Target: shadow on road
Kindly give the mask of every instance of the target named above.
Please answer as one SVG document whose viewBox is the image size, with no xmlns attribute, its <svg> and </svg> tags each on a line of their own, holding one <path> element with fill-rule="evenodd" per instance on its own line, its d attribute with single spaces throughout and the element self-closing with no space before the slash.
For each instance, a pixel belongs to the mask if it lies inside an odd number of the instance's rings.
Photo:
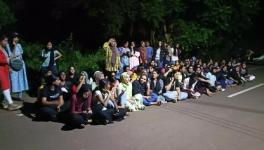
<svg viewBox="0 0 264 150">
<path fill-rule="evenodd" d="M 21 109 L 21 113 L 25 115 L 23 116 L 25 116 L 31 119 L 34 119 L 34 116 L 36 111 L 35 107 L 35 103 L 25 102 L 24 101 L 23 106 Z"/>
</svg>

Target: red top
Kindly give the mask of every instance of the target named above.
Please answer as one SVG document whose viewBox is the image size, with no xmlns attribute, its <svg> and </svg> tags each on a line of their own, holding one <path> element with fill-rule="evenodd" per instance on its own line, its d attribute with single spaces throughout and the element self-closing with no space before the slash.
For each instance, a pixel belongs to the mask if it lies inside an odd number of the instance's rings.
<svg viewBox="0 0 264 150">
<path fill-rule="evenodd" d="M 0 49 L 0 84 L 1 90 L 5 90 L 10 89 L 9 76 L 9 69 L 8 62 L 6 56 L 3 51 L 4 50 Z"/>
<path fill-rule="evenodd" d="M 71 106 L 71 112 L 74 113 L 82 113 L 83 111 L 87 111 L 83 109 L 83 107 L 86 103 L 87 105 L 87 109 L 89 109 L 91 110 L 91 108 L 92 95 L 91 91 L 88 97 L 88 98 L 85 99 L 77 95 L 77 86 L 75 85 L 73 85 L 72 90 Z"/>
</svg>

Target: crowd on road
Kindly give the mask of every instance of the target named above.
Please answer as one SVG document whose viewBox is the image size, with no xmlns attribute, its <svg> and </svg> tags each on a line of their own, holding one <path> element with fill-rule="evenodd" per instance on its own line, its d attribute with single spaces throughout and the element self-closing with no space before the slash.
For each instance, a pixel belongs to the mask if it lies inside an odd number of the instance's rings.
<svg viewBox="0 0 264 150">
<path fill-rule="evenodd" d="M 255 76 L 249 73 L 246 63 L 238 59 L 224 59 L 220 61 L 211 60 L 203 60 L 194 56 L 190 58 L 183 58 L 180 44 L 174 45 L 159 41 L 157 46 L 153 48 L 148 41 L 142 41 L 138 47 L 134 42 L 125 41 L 119 48 L 115 39 L 111 38 L 102 45 L 105 52 L 105 68 L 95 72 L 90 77 L 86 71 L 80 71 L 75 70 L 75 66 L 69 66 L 68 70 L 58 70 L 57 65 L 59 59 L 63 59 L 62 55 L 58 50 L 53 47 L 52 42 L 48 42 L 46 46 L 40 53 L 43 59 L 40 76 L 42 80 L 38 90 L 38 96 L 35 105 L 36 110 L 34 120 L 42 121 L 57 121 L 65 123 L 68 128 L 83 128 L 90 121 L 94 124 L 107 124 L 122 120 L 129 114 L 127 112 L 142 111 L 147 107 L 154 105 L 159 106 L 169 102 L 176 103 L 183 100 L 190 99 L 199 99 L 202 95 L 212 96 L 218 92 L 222 92 L 230 87 L 238 85 L 242 85 L 246 82 L 254 80 Z M 1 36 L 0 43 L 0 86 L 4 96 L 2 104 L 4 109 L 11 110 L 21 109 L 22 105 L 15 105 L 12 100 L 11 93 L 18 93 L 17 97 L 22 100 L 22 93 L 28 90 L 28 84 L 25 63 L 23 60 L 23 51 L 22 47 L 19 43 L 19 34 L 13 33 L 9 43 L 7 36 Z"/>
</svg>

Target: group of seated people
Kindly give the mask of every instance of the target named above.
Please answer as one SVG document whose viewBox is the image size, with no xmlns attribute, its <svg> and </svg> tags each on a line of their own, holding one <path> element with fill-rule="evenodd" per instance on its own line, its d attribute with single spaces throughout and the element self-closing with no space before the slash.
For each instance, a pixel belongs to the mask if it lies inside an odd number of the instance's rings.
<svg viewBox="0 0 264 150">
<path fill-rule="evenodd" d="M 47 71 L 43 76 L 44 81 L 40 87 L 38 93 L 38 98 L 36 102 L 36 119 L 41 120 L 62 121 L 68 126 L 74 128 L 82 128 L 90 121 L 94 124 L 108 124 L 114 121 L 121 121 L 128 115 L 127 112 L 131 112 L 143 110 L 147 107 L 153 105 L 159 106 L 165 103 L 170 102 L 176 103 L 178 101 L 185 100 L 189 98 L 196 99 L 200 98 L 204 94 L 212 97 L 217 91 L 225 91 L 229 86 L 242 85 L 246 82 L 254 80 L 255 76 L 249 74 L 246 63 L 240 63 L 235 60 L 227 61 L 224 60 L 220 62 L 209 60 L 209 62 L 204 62 L 200 59 L 193 58 L 182 61 L 178 61 L 175 65 L 167 65 L 163 68 L 159 68 L 154 61 L 147 65 L 143 65 L 132 69 L 128 66 L 124 66 L 123 71 L 118 78 L 116 72 L 110 72 L 104 73 L 100 71 L 96 71 L 93 75 L 93 77 L 89 77 L 88 72 L 82 71 L 78 76 L 75 69 L 72 65 L 67 72 L 63 71 L 59 73 L 58 77 L 53 75 L 51 71 Z"/>
</svg>

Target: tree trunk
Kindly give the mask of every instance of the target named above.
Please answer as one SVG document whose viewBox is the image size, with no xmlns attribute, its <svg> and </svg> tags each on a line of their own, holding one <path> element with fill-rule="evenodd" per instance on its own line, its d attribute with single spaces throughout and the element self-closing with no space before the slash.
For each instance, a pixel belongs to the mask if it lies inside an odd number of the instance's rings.
<svg viewBox="0 0 264 150">
<path fill-rule="evenodd" d="M 156 31 L 152 30 L 150 32 L 150 41 L 154 46 L 156 41 L 155 38 L 155 32 Z"/>
<path fill-rule="evenodd" d="M 134 25 L 134 23 L 131 23 L 130 25 L 129 38 L 132 39 L 133 39 Z"/>
</svg>

